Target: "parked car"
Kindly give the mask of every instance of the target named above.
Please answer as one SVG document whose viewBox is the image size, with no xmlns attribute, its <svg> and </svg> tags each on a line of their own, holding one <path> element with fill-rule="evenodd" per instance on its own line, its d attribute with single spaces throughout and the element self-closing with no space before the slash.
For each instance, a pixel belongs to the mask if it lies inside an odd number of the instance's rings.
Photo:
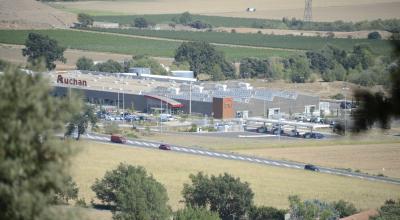
<svg viewBox="0 0 400 220">
<path fill-rule="evenodd" d="M 267 127 L 258 127 L 256 130 L 257 133 L 267 133 L 268 131 Z"/>
<path fill-rule="evenodd" d="M 290 137 L 300 137 L 301 136 L 299 132 L 297 130 L 294 129 L 292 130 L 288 133 L 289 138 Z"/>
<path fill-rule="evenodd" d="M 171 146 L 167 144 L 160 144 L 159 147 L 160 150 L 171 150 Z"/>
<path fill-rule="evenodd" d="M 125 144 L 126 142 L 126 138 L 121 135 L 117 134 L 113 134 L 112 136 L 111 134 L 111 142 L 116 143 L 120 143 Z"/>
<path fill-rule="evenodd" d="M 279 135 L 280 132 L 280 135 L 284 135 L 284 130 L 281 128 L 275 128 L 270 132 L 275 135 Z"/>
<path fill-rule="evenodd" d="M 319 168 L 314 165 L 310 164 L 308 164 L 304 166 L 304 168 L 305 170 L 316 171 L 318 172 L 319 170 Z"/>
<path fill-rule="evenodd" d="M 324 135 L 320 133 L 308 132 L 304 134 L 303 137 L 303 138 L 310 139 L 320 139 L 324 138 Z"/>
</svg>

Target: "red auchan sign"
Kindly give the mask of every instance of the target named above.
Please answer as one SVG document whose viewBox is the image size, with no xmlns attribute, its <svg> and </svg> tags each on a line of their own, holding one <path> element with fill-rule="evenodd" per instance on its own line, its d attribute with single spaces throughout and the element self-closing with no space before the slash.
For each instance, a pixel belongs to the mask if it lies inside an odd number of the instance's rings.
<svg viewBox="0 0 400 220">
<path fill-rule="evenodd" d="M 83 86 L 87 86 L 87 81 L 85 80 L 80 80 L 73 78 L 66 78 L 61 75 L 58 75 L 57 79 L 57 83 L 70 85 Z"/>
</svg>

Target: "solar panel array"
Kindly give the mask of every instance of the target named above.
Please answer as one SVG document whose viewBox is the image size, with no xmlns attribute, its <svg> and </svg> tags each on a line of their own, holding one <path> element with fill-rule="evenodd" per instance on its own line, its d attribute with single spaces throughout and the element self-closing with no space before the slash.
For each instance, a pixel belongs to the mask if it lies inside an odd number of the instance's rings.
<svg viewBox="0 0 400 220">
<path fill-rule="evenodd" d="M 266 89 L 251 89 L 240 87 L 225 87 L 220 84 L 216 84 L 213 86 L 208 85 L 203 86 L 201 85 L 192 85 L 191 92 L 191 99 L 194 101 L 212 102 L 212 98 L 215 97 L 223 98 L 224 97 L 232 97 L 235 102 L 248 103 L 252 99 L 269 101 L 273 101 L 274 97 L 278 97 L 296 100 L 298 95 L 296 92 L 284 91 L 278 91 Z M 181 84 L 177 87 L 158 87 L 152 90 L 149 94 L 159 95 L 174 99 L 190 100 L 190 84 Z"/>
</svg>

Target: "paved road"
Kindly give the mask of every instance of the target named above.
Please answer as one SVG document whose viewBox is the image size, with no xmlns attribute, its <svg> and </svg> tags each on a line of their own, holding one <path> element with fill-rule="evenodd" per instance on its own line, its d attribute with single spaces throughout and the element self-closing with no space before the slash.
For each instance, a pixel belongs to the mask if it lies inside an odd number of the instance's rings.
<svg viewBox="0 0 400 220">
<path fill-rule="evenodd" d="M 197 147 L 189 147 L 183 146 L 171 145 L 171 151 L 174 151 L 182 153 L 198 155 L 216 158 L 232 160 L 241 161 L 251 163 L 255 163 L 264 165 L 271 166 L 303 170 L 305 164 L 301 163 L 294 162 L 281 160 L 275 160 L 245 155 L 226 152 L 221 152 L 204 149 Z M 344 176 L 353 178 L 357 178 L 365 180 L 382 182 L 387 183 L 400 185 L 400 179 L 391 178 L 374 176 L 360 173 L 350 172 L 343 170 L 324 167 L 319 167 L 321 173 Z M 125 145 L 130 146 L 140 147 L 147 148 L 158 149 L 160 142 L 143 140 L 133 139 L 128 139 Z M 110 141 L 110 136 L 92 133 L 86 135 L 80 136 L 82 138 L 94 141 L 109 143 Z"/>
</svg>

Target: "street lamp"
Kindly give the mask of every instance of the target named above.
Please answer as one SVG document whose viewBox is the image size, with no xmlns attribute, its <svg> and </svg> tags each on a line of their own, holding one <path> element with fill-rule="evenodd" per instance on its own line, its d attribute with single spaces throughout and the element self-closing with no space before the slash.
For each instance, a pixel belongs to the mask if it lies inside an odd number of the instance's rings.
<svg viewBox="0 0 400 220">
<path fill-rule="evenodd" d="M 343 85 L 345 86 L 341 89 L 344 90 L 345 96 L 345 100 L 344 107 L 345 105 L 344 114 L 344 135 L 346 135 L 347 121 L 346 116 L 347 112 L 346 114 L 347 110 L 347 90 L 349 90 L 349 89 L 346 84 Z"/>
</svg>

